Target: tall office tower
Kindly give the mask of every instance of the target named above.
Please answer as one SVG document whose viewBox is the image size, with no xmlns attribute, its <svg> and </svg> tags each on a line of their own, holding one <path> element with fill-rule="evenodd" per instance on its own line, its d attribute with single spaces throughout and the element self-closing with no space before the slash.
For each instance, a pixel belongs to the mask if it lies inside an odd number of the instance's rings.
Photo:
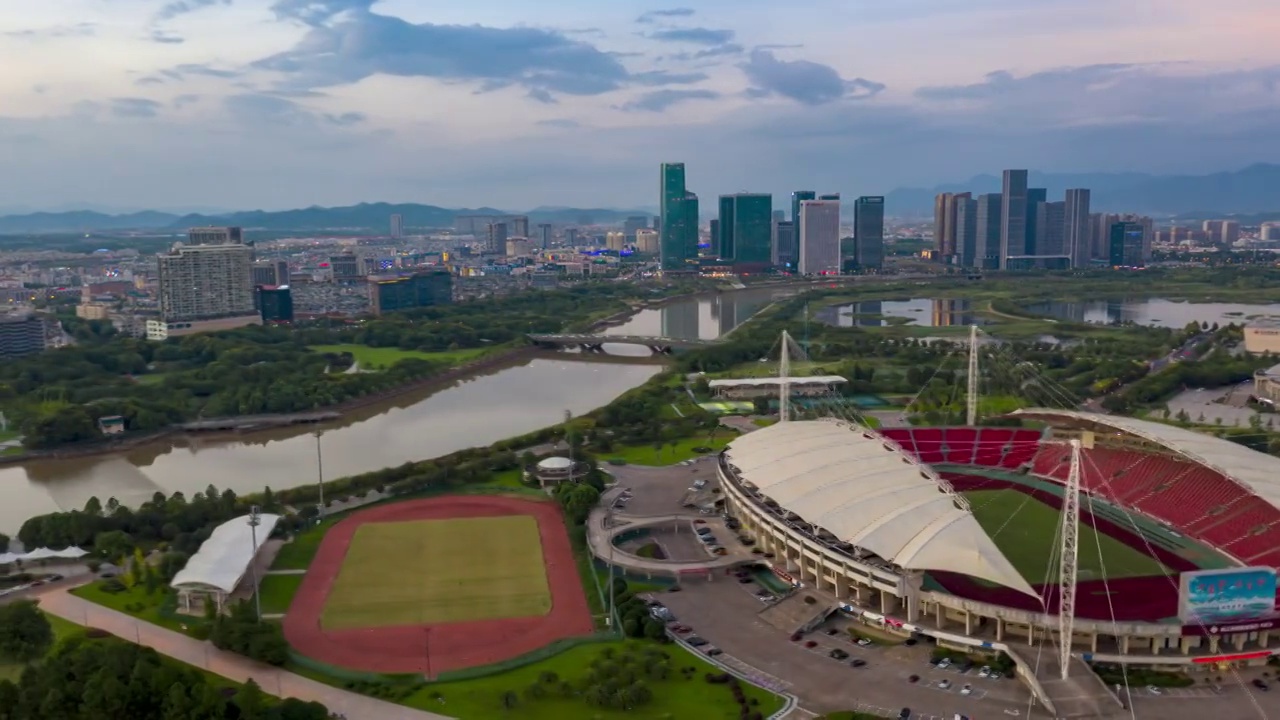
<svg viewBox="0 0 1280 720">
<path fill-rule="evenodd" d="M 1122 222 L 1133 223 L 1141 226 L 1143 230 L 1142 245 L 1142 251 L 1141 255 L 1144 265 L 1151 260 L 1152 252 L 1152 246 L 1154 242 L 1155 230 L 1154 220 L 1150 217 L 1133 214 L 1126 214 L 1115 218 L 1115 222 Z"/>
<path fill-rule="evenodd" d="M 679 268 L 698 257 L 699 216 L 697 196 L 687 190 L 684 163 L 665 163 L 661 165 L 660 190 L 661 230 L 661 263 L 664 268 Z"/>
<path fill-rule="evenodd" d="M 1089 245 L 1090 239 L 1089 223 L 1091 191 L 1085 187 L 1075 189 L 1067 189 L 1065 194 L 1064 227 L 1063 231 L 1065 251 L 1071 258 L 1072 268 L 1083 268 L 1088 266 L 1090 261 Z"/>
<path fill-rule="evenodd" d="M 1047 188 L 1029 188 L 1027 192 L 1027 211 L 1025 227 L 1026 240 L 1024 254 L 1029 255 L 1041 255 L 1058 254 L 1042 252 L 1036 247 L 1036 239 L 1038 235 L 1038 204 L 1047 201 Z"/>
<path fill-rule="evenodd" d="M 279 277 L 278 262 L 265 261 L 255 261 L 251 267 L 251 275 L 253 286 L 265 285 L 272 286 L 283 284 L 288 284 L 289 280 L 287 272 L 283 280 Z"/>
<path fill-rule="evenodd" d="M 1141 222 L 1117 222 L 1112 224 L 1109 235 L 1109 259 L 1111 267 L 1141 267 L 1145 265 L 1143 244 L 1145 231 Z"/>
<path fill-rule="evenodd" d="M 827 274 L 838 274 L 840 270 L 840 201 L 812 200 L 801 201 L 800 211 L 798 272 L 804 275 Z"/>
<path fill-rule="evenodd" d="M 786 212 L 783 210 L 773 210 L 771 214 L 771 220 L 774 222 L 779 222 L 786 221 Z"/>
<path fill-rule="evenodd" d="M 883 266 L 884 246 L 884 196 L 861 196 L 855 202 L 855 217 L 854 221 L 855 235 L 855 264 L 861 270 L 878 270 Z"/>
<path fill-rule="evenodd" d="M 579 232 L 577 228 L 567 228 L 565 231 L 565 241 L 567 246 L 571 247 L 575 247 L 578 241 Z"/>
<path fill-rule="evenodd" d="M 485 252 L 489 254 L 501 254 L 505 253 L 506 243 L 509 237 L 507 224 L 503 222 L 495 222 L 489 224 Z"/>
<path fill-rule="evenodd" d="M 999 268 L 1001 259 L 1001 243 L 1002 231 L 1001 227 L 1003 203 L 1003 198 L 1001 194 L 992 193 L 981 195 L 977 198 L 974 258 L 974 267 L 989 269 Z"/>
<path fill-rule="evenodd" d="M 826 194 L 819 195 L 817 199 L 825 201 L 839 201 L 841 197 L 840 193 L 832 193 Z"/>
<path fill-rule="evenodd" d="M 1035 223 L 1034 254 L 1038 256 L 1069 256 L 1069 251 L 1065 239 L 1065 225 L 1066 203 L 1062 201 L 1049 202 L 1041 201 L 1036 203 Z"/>
<path fill-rule="evenodd" d="M 796 226 L 794 222 L 788 221 L 775 221 L 773 225 L 773 235 L 771 244 L 772 252 L 771 260 L 773 265 L 782 268 L 794 269 L 798 261 L 798 247 L 796 241 Z"/>
<path fill-rule="evenodd" d="M 1003 174 L 1003 186 L 1001 197 L 1000 229 L 998 255 L 998 269 L 1007 269 L 1009 256 L 1026 255 L 1026 222 L 1028 191 L 1028 174 L 1026 170 L 1005 170 Z"/>
<path fill-rule="evenodd" d="M 351 281 L 363 278 L 364 274 L 364 267 L 363 258 L 355 252 L 348 250 L 338 255 L 330 256 L 329 263 L 334 281 Z"/>
<path fill-rule="evenodd" d="M 512 236 L 525 238 L 529 237 L 529 217 L 521 215 L 519 216 L 513 216 L 509 218 L 508 225 Z"/>
<path fill-rule="evenodd" d="M 714 218 L 709 221 L 709 255 L 719 258 L 724 256 L 721 254 L 720 235 L 720 218 Z"/>
<path fill-rule="evenodd" d="M 629 242 L 633 242 L 637 231 L 648 227 L 649 220 L 648 216 L 629 216 L 624 220 L 623 227 L 623 231 Z"/>
<path fill-rule="evenodd" d="M 650 229 L 661 231 L 661 216 L 652 216 L 651 220 Z"/>
<path fill-rule="evenodd" d="M 800 206 L 803 201 L 816 199 L 816 192 L 805 190 L 793 192 L 791 198 L 791 220 L 795 225 L 798 230 L 800 219 Z"/>
<path fill-rule="evenodd" d="M 755 193 L 740 193 L 721 196 L 719 201 L 718 244 L 720 258 L 731 259 L 737 264 L 766 266 L 771 263 L 772 199 L 771 194 Z"/>
<path fill-rule="evenodd" d="M 261 317 L 264 323 L 287 323 L 294 321 L 294 310 L 290 287 L 286 285 L 281 286 L 263 285 L 255 287 L 255 303 L 259 309 Z"/>
<path fill-rule="evenodd" d="M 934 207 L 934 250 L 943 259 L 955 254 L 955 249 L 948 247 L 947 241 L 948 219 L 950 219 L 948 211 L 948 202 L 954 207 L 953 193 L 943 193 L 935 194 Z"/>
<path fill-rule="evenodd" d="M 190 228 L 188 232 L 188 245 L 227 245 L 243 243 L 243 233 L 242 228 L 233 226 L 221 227 L 202 227 Z"/>
<path fill-rule="evenodd" d="M 950 262 L 951 258 L 961 252 L 957 239 L 957 212 L 960 204 L 972 198 L 972 194 L 968 192 L 962 193 L 948 193 L 944 203 L 943 232 L 943 241 L 946 251 L 943 255 L 944 262 Z"/>
<path fill-rule="evenodd" d="M 1110 260 L 1110 238 L 1111 228 L 1120 218 L 1116 214 L 1102 213 L 1091 216 L 1093 227 L 1091 243 L 1091 259 Z"/>
<path fill-rule="evenodd" d="M 1240 230 L 1240 225 L 1238 221 L 1232 220 L 1224 220 L 1222 228 L 1222 241 L 1225 246 L 1229 247 L 1233 245 L 1239 240 Z"/>
<path fill-rule="evenodd" d="M 957 196 L 954 201 L 955 211 L 955 218 L 954 222 L 955 238 L 954 244 L 957 264 L 967 267 L 980 267 L 981 263 L 976 263 L 977 233 L 977 201 L 969 197 L 969 193 L 964 193 L 962 197 Z"/>
<path fill-rule="evenodd" d="M 402 238 L 404 234 L 403 223 L 403 218 L 401 214 L 392 214 L 390 217 L 390 234 L 391 238 L 396 239 Z"/>
<path fill-rule="evenodd" d="M 538 225 L 538 233 L 539 247 L 542 249 L 546 249 L 551 246 L 552 238 L 552 225 L 544 223 Z"/>
<path fill-rule="evenodd" d="M 251 270 L 253 253 L 252 247 L 241 243 L 214 245 L 176 245 L 169 252 L 157 255 L 157 273 L 159 281 L 159 309 L 164 322 L 199 320 L 250 315 L 255 314 L 254 289 Z"/>
</svg>

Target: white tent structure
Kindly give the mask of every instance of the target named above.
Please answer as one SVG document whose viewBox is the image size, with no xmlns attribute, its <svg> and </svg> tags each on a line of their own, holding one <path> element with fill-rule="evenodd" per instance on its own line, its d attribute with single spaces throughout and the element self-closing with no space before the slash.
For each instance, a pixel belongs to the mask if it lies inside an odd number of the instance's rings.
<svg viewBox="0 0 1280 720">
<path fill-rule="evenodd" d="M 59 559 L 71 560 L 78 559 L 88 554 L 89 552 L 74 546 L 59 550 L 53 550 L 42 547 L 27 553 L 18 554 L 12 553 L 0 553 L 0 566 L 17 562 L 25 562 L 42 560 Z"/>
<path fill-rule="evenodd" d="M 185 609 L 190 611 L 192 594 L 212 598 L 220 611 L 251 565 L 260 547 L 271 534 L 281 517 L 273 514 L 259 514 L 255 540 L 255 530 L 250 524 L 250 516 L 246 515 L 231 519 L 218 526 L 182 570 L 175 575 L 171 585 L 177 591 Z"/>
</svg>

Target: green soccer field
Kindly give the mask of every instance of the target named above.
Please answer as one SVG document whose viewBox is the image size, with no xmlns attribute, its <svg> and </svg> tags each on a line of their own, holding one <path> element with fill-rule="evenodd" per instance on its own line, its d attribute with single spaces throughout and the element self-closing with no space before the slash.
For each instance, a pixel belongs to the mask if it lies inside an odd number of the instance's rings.
<svg viewBox="0 0 1280 720">
<path fill-rule="evenodd" d="M 961 493 L 967 498 L 976 519 L 1022 576 L 1031 584 L 1043 584 L 1047 577 L 1056 578 L 1058 572 L 1056 555 L 1058 543 L 1057 536 L 1061 515 L 1059 510 L 1019 491 L 1002 489 L 969 491 Z M 1078 566 L 1079 580 L 1106 579 L 1160 575 L 1168 572 L 1162 563 L 1105 534 L 1100 533 L 1082 523 L 1080 527 Z M 1048 567 L 1052 558 L 1055 566 Z"/>
<path fill-rule="evenodd" d="M 324 607 L 321 620 L 322 629 L 334 630 L 471 621 L 543 615 L 551 610 L 551 598 L 536 520 L 530 516 L 499 517 L 371 523 L 358 527 Z"/>
</svg>

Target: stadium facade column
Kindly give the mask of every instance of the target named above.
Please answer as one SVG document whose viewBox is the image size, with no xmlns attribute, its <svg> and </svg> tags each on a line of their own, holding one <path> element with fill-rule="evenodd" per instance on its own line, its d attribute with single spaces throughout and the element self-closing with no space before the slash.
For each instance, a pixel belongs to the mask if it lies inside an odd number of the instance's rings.
<svg viewBox="0 0 1280 720">
<path fill-rule="evenodd" d="M 1162 638 L 1158 637 L 1152 637 L 1150 642 L 1152 655 L 1159 655 L 1162 644 Z"/>
<path fill-rule="evenodd" d="M 850 589 L 848 579 L 841 573 L 837 573 L 835 576 L 835 594 L 838 600 L 848 600 L 850 596 L 849 591 Z"/>
<path fill-rule="evenodd" d="M 968 636 L 972 636 L 973 632 L 972 623 L 972 614 L 967 610 L 964 611 L 965 635 Z"/>
<path fill-rule="evenodd" d="M 880 597 L 880 602 L 881 614 L 888 615 L 896 609 L 896 605 L 895 598 L 887 592 L 882 591 L 879 593 Z"/>
<path fill-rule="evenodd" d="M 945 629 L 946 618 L 943 606 L 940 603 L 935 605 L 935 626 L 939 629 Z"/>
<path fill-rule="evenodd" d="M 1004 621 L 1000 618 L 996 616 L 995 634 L 996 640 L 999 642 L 1003 641 L 1004 631 Z"/>
<path fill-rule="evenodd" d="M 1119 639 L 1120 652 L 1123 656 L 1129 654 L 1130 638 L 1128 635 L 1122 635 Z"/>
<path fill-rule="evenodd" d="M 1209 638 L 1210 654 L 1217 654 L 1220 652 L 1219 643 L 1219 637 L 1215 635 L 1211 635 Z"/>
</svg>

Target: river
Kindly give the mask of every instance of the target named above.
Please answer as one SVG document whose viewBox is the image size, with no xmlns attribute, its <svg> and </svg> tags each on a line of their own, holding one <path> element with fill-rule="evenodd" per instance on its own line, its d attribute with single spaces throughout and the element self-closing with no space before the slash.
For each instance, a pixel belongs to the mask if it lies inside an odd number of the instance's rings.
<svg viewBox="0 0 1280 720">
<path fill-rule="evenodd" d="M 560 422 L 566 410 L 578 415 L 602 406 L 661 371 L 662 365 L 643 347 L 607 345 L 612 357 L 590 358 L 567 352 L 547 352 L 442 387 L 350 413 L 338 422 L 324 427 L 320 446 L 326 480 L 441 456 L 468 447 L 483 446 Z M 0 467 L 0 531 L 12 535 L 32 515 L 83 507 L 91 496 L 137 506 L 157 492 L 194 494 L 212 485 L 242 493 L 294 487 L 317 480 L 317 444 L 312 427 L 293 427 L 241 435 L 199 435 L 171 439 L 119 453 L 65 460 L 44 460 Z M 714 339 L 756 313 L 779 295 L 778 291 L 750 290 L 675 301 L 663 307 L 643 310 L 606 333 Z"/>
</svg>

